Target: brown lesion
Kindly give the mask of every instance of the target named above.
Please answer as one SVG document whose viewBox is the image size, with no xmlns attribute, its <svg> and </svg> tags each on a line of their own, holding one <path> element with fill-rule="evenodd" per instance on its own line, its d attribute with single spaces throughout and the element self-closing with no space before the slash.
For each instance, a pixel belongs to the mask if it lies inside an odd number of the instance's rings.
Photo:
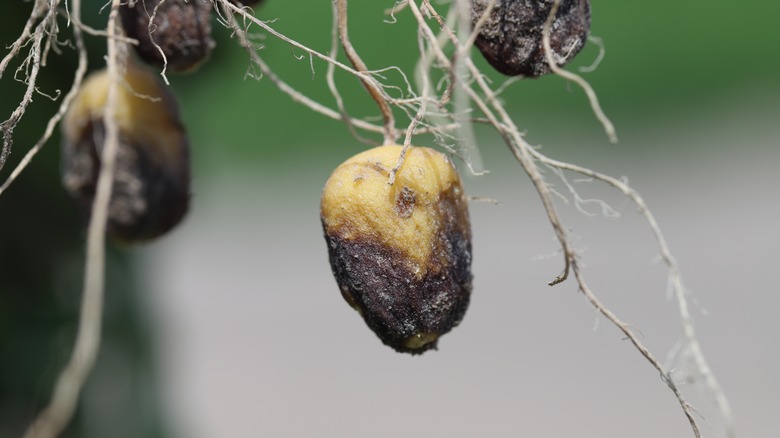
<svg viewBox="0 0 780 438">
<path fill-rule="evenodd" d="M 189 154 L 187 140 L 183 133 L 179 136 L 180 143 L 175 148 L 178 152 L 172 163 L 161 161 L 152 156 L 158 145 L 140 144 L 131 133 L 120 131 L 112 192 L 108 210 L 107 234 L 116 241 L 127 243 L 141 242 L 158 237 L 175 227 L 185 216 L 189 206 L 190 193 Z M 89 220 L 101 164 L 100 153 L 103 147 L 104 129 L 101 120 L 94 120 L 85 126 L 78 137 L 73 139 L 65 138 L 62 145 L 62 178 L 65 189 L 76 202 L 85 221 Z"/>
<path fill-rule="evenodd" d="M 436 347 L 438 338 L 459 324 L 465 314 L 470 300 L 471 288 L 471 276 L 468 262 L 471 258 L 469 244 L 461 245 L 469 251 L 461 255 L 453 265 L 442 266 L 442 271 L 430 271 L 420 279 L 416 278 L 411 268 L 401 254 L 384 245 L 366 240 L 348 240 L 326 234 L 332 270 L 346 301 L 359 312 L 369 327 L 383 343 L 400 352 L 419 354 Z"/>
<path fill-rule="evenodd" d="M 414 210 L 416 199 L 415 191 L 405 186 L 397 192 L 395 202 L 394 211 L 400 218 L 405 219 L 410 218 Z"/>
</svg>

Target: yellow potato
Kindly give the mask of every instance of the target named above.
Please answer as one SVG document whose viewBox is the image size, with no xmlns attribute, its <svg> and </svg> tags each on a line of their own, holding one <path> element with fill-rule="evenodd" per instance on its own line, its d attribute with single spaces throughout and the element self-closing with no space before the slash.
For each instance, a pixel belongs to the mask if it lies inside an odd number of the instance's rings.
<svg viewBox="0 0 780 438">
<path fill-rule="evenodd" d="M 401 352 L 420 353 L 435 347 L 439 336 L 447 332 L 460 322 L 468 306 L 471 290 L 471 235 L 466 198 L 457 172 L 446 156 L 429 148 L 410 147 L 393 185 L 388 185 L 389 173 L 398 162 L 402 146 L 388 145 L 368 150 L 347 160 L 336 169 L 326 183 L 321 203 L 321 216 L 332 268 L 345 300 L 358 311 L 384 343 Z"/>
</svg>

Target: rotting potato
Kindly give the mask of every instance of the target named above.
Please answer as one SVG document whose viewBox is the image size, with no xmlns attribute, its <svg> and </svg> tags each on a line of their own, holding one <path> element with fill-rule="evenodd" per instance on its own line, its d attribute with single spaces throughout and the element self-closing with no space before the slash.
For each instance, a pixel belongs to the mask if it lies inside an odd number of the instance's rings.
<svg viewBox="0 0 780 438">
<path fill-rule="evenodd" d="M 186 72 L 194 70 L 207 60 L 215 44 L 211 32 L 211 22 L 212 2 L 208 0 L 137 0 L 133 2 L 124 2 L 120 5 L 119 10 L 123 29 L 128 37 L 138 40 L 138 44 L 133 46 L 138 56 L 146 63 L 156 68 L 161 68 L 167 64 L 169 70 L 175 72 Z"/>
<path fill-rule="evenodd" d="M 543 29 L 555 0 L 495 0 L 495 5 L 480 28 L 474 44 L 493 67 L 501 73 L 512 76 L 520 75 L 535 78 L 549 73 L 551 69 L 545 55 L 543 43 Z M 563 66 L 576 56 L 584 46 L 590 31 L 590 6 L 588 0 L 562 0 L 558 9 L 551 27 L 550 38 L 553 59 L 558 66 Z M 471 0 L 471 11 L 472 25 L 476 26 L 492 0 Z"/>
<path fill-rule="evenodd" d="M 389 173 L 397 165 L 402 146 L 389 145 L 375 148 L 352 157 L 338 167 L 326 183 L 321 202 L 321 217 L 332 270 L 345 300 L 360 313 L 368 325 L 385 344 L 400 352 L 418 354 L 437 347 L 438 338 L 460 323 L 467 309 L 472 288 L 471 261 L 471 233 L 466 197 L 457 172 L 447 156 L 428 148 L 411 146 L 392 186 L 388 184 Z"/>
<path fill-rule="evenodd" d="M 190 168 L 189 144 L 180 118 L 175 99 L 153 74 L 129 64 L 122 82 L 118 83 L 115 112 L 119 135 L 115 172 L 108 212 L 107 234 L 116 240 L 129 243 L 148 240 L 164 234 L 180 222 L 186 213 L 189 204 Z M 61 166 L 63 186 L 77 203 L 84 218 L 89 219 L 101 163 L 101 155 L 105 137 L 103 121 L 110 81 L 106 71 L 102 70 L 91 75 L 85 82 L 64 118 Z"/>
</svg>

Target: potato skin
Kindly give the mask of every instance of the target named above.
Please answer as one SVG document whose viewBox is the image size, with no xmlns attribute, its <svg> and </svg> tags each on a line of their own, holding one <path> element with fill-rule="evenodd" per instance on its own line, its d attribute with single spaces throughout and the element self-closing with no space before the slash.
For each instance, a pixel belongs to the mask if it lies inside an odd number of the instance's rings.
<svg viewBox="0 0 780 438">
<path fill-rule="evenodd" d="M 445 155 L 428 148 L 414 147 L 409 150 L 403 166 L 397 174 L 394 185 L 387 184 L 390 171 L 396 164 L 402 148 L 394 145 L 375 148 L 352 157 L 335 170 L 326 184 L 321 204 L 321 217 L 332 270 L 345 300 L 360 313 L 368 325 L 385 344 L 400 352 L 417 354 L 436 348 L 438 338 L 460 323 L 467 309 L 472 289 L 471 260 L 471 233 L 466 198 L 456 171 Z"/>
<path fill-rule="evenodd" d="M 107 235 L 116 241 L 128 243 L 142 242 L 165 234 L 182 220 L 189 208 L 190 166 L 189 144 L 174 98 L 153 74 L 129 64 L 124 78 L 127 86 L 120 85 L 117 89 L 116 121 L 119 129 L 119 142 L 114 179 L 108 213 Z M 62 128 L 63 134 L 61 164 L 63 186 L 77 204 L 84 219 L 89 220 L 100 168 L 104 136 L 103 118 L 109 85 L 108 73 L 104 69 L 89 76 L 63 119 Z"/>
</svg>

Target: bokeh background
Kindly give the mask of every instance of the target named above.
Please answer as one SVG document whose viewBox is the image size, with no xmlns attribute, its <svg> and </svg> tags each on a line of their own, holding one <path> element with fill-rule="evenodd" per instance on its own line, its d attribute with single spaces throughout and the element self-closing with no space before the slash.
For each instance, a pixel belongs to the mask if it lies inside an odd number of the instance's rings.
<svg viewBox="0 0 780 438">
<path fill-rule="evenodd" d="M 218 46 L 211 60 L 197 74 L 170 77 L 193 143 L 193 207 L 185 223 L 168 236 L 145 247 L 109 249 L 104 345 L 80 408 L 65 437 L 296 437 L 485 436 L 692 437 L 678 404 L 655 372 L 617 331 L 593 311 L 571 281 L 551 289 L 545 284 L 561 271 L 561 261 L 551 228 L 527 179 L 493 131 L 477 128 L 486 177 L 465 177 L 468 193 L 500 200 L 500 205 L 472 202 L 475 287 L 471 307 L 463 323 L 440 341 L 440 349 L 415 358 L 386 349 L 343 301 L 330 274 L 317 211 L 321 188 L 333 167 L 364 148 L 343 126 L 291 101 L 268 81 L 246 78 L 249 61 L 229 33 L 215 24 Z M 629 179 L 654 211 L 684 272 L 703 349 L 732 403 L 740 437 L 780 437 L 780 362 L 777 279 L 780 203 L 776 169 L 780 161 L 780 6 L 771 2 L 621 2 L 593 0 L 592 34 L 603 39 L 607 55 L 595 71 L 586 75 L 618 130 L 620 144 L 609 144 L 579 88 L 557 77 L 516 82 L 501 95 L 528 140 L 549 155 Z M 54 378 L 69 354 L 76 326 L 83 264 L 83 230 L 58 181 L 59 138 L 53 138 L 21 179 L 0 198 L 0 437 L 17 437 L 48 400 Z M 582 196 L 606 200 L 623 214 L 618 221 L 584 215 L 562 202 L 561 212 L 578 239 L 593 290 L 662 358 L 673 351 L 681 333 L 675 307 L 666 293 L 666 275 L 648 228 L 628 201 L 601 184 L 578 181 Z M 354 45 L 372 69 L 395 65 L 410 73 L 418 54 L 414 23 L 409 11 L 398 13 L 393 24 L 383 12 L 394 2 L 351 2 L 351 31 Z M 330 1 L 288 2 L 269 0 L 256 14 L 285 34 L 320 51 L 328 51 L 331 25 Z M 268 35 L 261 54 L 282 78 L 317 100 L 335 106 L 324 83 L 326 66 Z M 38 95 L 16 131 L 13 156 L 0 175 L 3 179 L 40 134 L 56 103 Z M 701 415 L 705 436 L 725 436 L 709 395 L 674 368 L 685 393 Z M 72 49 L 64 45 L 41 76 L 41 91 L 67 90 L 75 63 Z M 7 47 L 17 36 L 33 4 L 8 1 L 0 18 L 0 44 Z M 374 105 L 353 78 L 340 74 L 337 79 L 352 115 L 376 116 Z M 0 82 L 0 109 L 4 120 L 18 103 L 24 87 L 8 72 Z M 87 1 L 87 23 L 103 28 L 107 14 L 98 1 Z M 102 68 L 105 42 L 89 37 L 91 68 Z M 591 64 L 599 50 L 590 44 L 570 68 Z M 414 143 L 432 145 L 431 139 L 421 135 Z"/>
</svg>

